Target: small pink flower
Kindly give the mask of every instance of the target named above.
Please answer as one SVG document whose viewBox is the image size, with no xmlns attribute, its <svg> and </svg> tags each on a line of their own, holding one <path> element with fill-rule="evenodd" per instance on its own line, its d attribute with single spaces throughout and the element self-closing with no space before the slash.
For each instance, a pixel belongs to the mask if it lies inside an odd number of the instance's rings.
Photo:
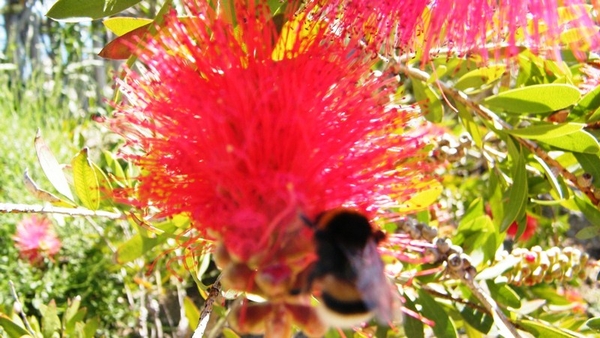
<svg viewBox="0 0 600 338">
<path fill-rule="evenodd" d="M 45 257 L 51 258 L 58 253 L 61 247 L 61 242 L 53 230 L 51 222 L 47 218 L 34 215 L 23 219 L 17 226 L 17 231 L 13 238 L 20 253 L 21 259 L 27 259 L 30 263 L 35 264 L 40 262 Z"/>
</svg>

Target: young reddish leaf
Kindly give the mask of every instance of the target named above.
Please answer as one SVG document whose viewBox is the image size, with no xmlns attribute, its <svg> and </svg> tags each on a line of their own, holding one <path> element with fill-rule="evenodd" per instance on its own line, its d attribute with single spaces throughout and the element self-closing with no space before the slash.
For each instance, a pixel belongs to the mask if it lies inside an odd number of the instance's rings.
<svg viewBox="0 0 600 338">
<path fill-rule="evenodd" d="M 79 0 L 58 0 L 45 15 L 53 19 L 62 21 L 75 22 L 98 19 L 118 13 L 140 2 L 142 0 L 87 0 L 83 1 Z"/>
<path fill-rule="evenodd" d="M 153 20 L 145 18 L 119 17 L 111 17 L 113 18 L 108 18 L 103 21 L 103 25 L 108 29 L 118 36 L 121 36 L 134 30 L 141 27 L 151 24 Z"/>
<path fill-rule="evenodd" d="M 148 28 L 150 27 L 151 23 L 149 23 L 133 30 L 123 35 L 118 37 L 110 42 L 99 52 L 99 56 L 107 59 L 120 60 L 129 58 L 133 54 L 132 48 L 137 45 L 144 35 L 148 32 Z"/>
<path fill-rule="evenodd" d="M 67 180 L 62 171 L 62 168 L 42 138 L 40 130 L 38 128 L 34 143 L 38 159 L 43 171 L 50 182 L 58 192 L 73 202 L 74 199 Z"/>
<path fill-rule="evenodd" d="M 36 198 L 44 202 L 57 203 L 61 201 L 61 199 L 55 195 L 45 190 L 41 189 L 29 175 L 28 171 L 26 168 L 23 178 L 26 189 Z"/>
<path fill-rule="evenodd" d="M 85 148 L 76 155 L 72 161 L 74 186 L 75 186 L 75 192 L 85 207 L 91 210 L 96 210 L 99 208 L 100 196 L 100 190 L 98 178 L 94 169 L 88 157 L 88 149 Z"/>
</svg>

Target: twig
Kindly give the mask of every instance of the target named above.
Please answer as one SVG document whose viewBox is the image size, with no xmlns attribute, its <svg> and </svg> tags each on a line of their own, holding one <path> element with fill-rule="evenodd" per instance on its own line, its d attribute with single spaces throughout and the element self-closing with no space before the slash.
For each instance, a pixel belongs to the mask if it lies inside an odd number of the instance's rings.
<svg viewBox="0 0 600 338">
<path fill-rule="evenodd" d="M 471 291 L 486 309 L 487 313 L 491 314 L 495 324 L 499 330 L 501 335 L 505 337 L 519 338 L 521 337 L 513 323 L 506 317 L 495 301 L 474 279 L 474 278 L 477 273 L 476 269 L 471 264 L 468 255 L 464 254 L 458 254 L 454 253 L 449 256 L 447 260 L 447 271 L 451 277 L 461 280 L 464 284 L 468 286 Z"/>
<path fill-rule="evenodd" d="M 111 212 L 99 210 L 96 211 L 83 208 L 70 208 L 41 205 L 13 204 L 15 203 L 0 203 L 0 213 L 31 213 L 54 214 L 62 214 L 72 216 L 87 216 L 102 217 L 112 219 L 121 219 L 125 218 L 125 215 L 121 213 Z"/>
<path fill-rule="evenodd" d="M 569 180 L 571 183 L 586 195 L 594 205 L 598 206 L 600 200 L 596 198 L 591 188 L 579 184 L 576 176 L 569 171 L 557 161 L 552 158 L 534 142 L 520 137 L 514 137 L 517 141 L 531 152 L 539 157 L 552 167 L 558 169 L 562 176 Z M 453 98 L 456 101 L 473 110 L 479 116 L 484 119 L 492 122 L 502 129 L 509 130 L 515 129 L 511 125 L 499 118 L 495 113 L 473 101 L 463 92 L 452 87 L 446 85 L 440 81 L 436 81 L 440 90 L 446 95 Z M 419 80 L 426 82 L 430 80 L 430 75 L 423 71 L 407 66 L 399 62 L 396 66 L 399 71 Z"/>
<path fill-rule="evenodd" d="M 11 292 L 12 295 L 15 300 L 15 305 L 16 311 L 25 325 L 26 329 L 30 334 L 32 337 L 36 337 L 36 335 L 33 330 L 24 312 L 23 311 L 23 305 L 20 301 L 16 292 L 16 290 L 14 284 L 10 279 L 9 281 L 9 285 Z"/>
<path fill-rule="evenodd" d="M 440 292 L 432 288 L 427 285 L 421 285 L 421 289 L 436 297 L 446 299 L 456 303 L 460 303 L 466 306 L 491 316 L 492 314 L 488 310 L 488 309 L 472 302 L 470 302 L 459 297 L 454 296 L 450 294 Z"/>
<path fill-rule="evenodd" d="M 199 322 L 197 327 L 192 337 L 193 338 L 199 338 L 203 337 L 207 327 L 215 300 L 220 294 L 221 288 L 220 281 L 221 275 L 219 275 L 213 285 L 208 288 L 208 293 L 207 298 L 202 309 Z"/>
</svg>

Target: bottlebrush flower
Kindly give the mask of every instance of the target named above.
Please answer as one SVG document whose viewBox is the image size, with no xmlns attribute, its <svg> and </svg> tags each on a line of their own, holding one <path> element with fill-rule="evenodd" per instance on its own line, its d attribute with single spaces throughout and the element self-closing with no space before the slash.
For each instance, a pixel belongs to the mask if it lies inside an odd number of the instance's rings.
<svg viewBox="0 0 600 338">
<path fill-rule="evenodd" d="M 144 170 L 139 179 L 138 204 L 155 206 L 166 215 L 188 213 L 200 232 L 224 243 L 229 253 L 243 261 L 267 251 L 287 234 L 300 232 L 306 227 L 298 216 L 314 217 L 322 211 L 342 205 L 350 205 L 374 211 L 378 200 L 410 194 L 416 178 L 422 174 L 417 155 L 420 150 L 419 133 L 402 132 L 415 113 L 388 106 L 388 80 L 369 75 L 372 59 L 337 40 L 323 39 L 322 31 L 315 31 L 315 43 L 309 43 L 300 36 L 302 29 L 288 31 L 290 36 L 283 36 L 277 48 L 287 45 L 288 55 L 278 62 L 274 56 L 276 34 L 270 20 L 262 13 L 257 20 L 248 20 L 243 10 L 238 9 L 238 27 L 234 28 L 226 21 L 208 14 L 181 21 L 172 13 L 166 17 L 165 27 L 137 53 L 148 69 L 145 73 L 134 73 L 122 87 L 128 102 L 120 107 L 113 127 L 145 153 L 131 156 Z"/>
<path fill-rule="evenodd" d="M 432 0 L 428 1 L 412 0 L 379 1 L 351 0 L 330 0 L 313 2 L 313 8 L 330 20 L 337 18 L 336 22 L 341 29 L 352 35 L 361 37 L 377 51 L 384 45 L 389 50 L 396 48 L 404 50 L 421 50 L 427 59 L 429 51 L 443 47 L 459 53 L 480 52 L 485 59 L 488 47 L 508 47 L 508 55 L 516 55 L 519 46 L 529 47 L 539 52 L 548 49 L 554 52 L 553 57 L 560 58 L 557 47 L 564 46 L 577 50 L 598 46 L 599 38 L 597 29 L 588 12 L 583 0 L 504 0 L 500 1 L 478 0 Z"/>
<path fill-rule="evenodd" d="M 61 247 L 61 243 L 59 239 L 52 228 L 51 222 L 46 218 L 33 215 L 24 218 L 18 223 L 16 233 L 13 238 L 16 246 L 20 253 L 21 258 L 27 260 L 33 264 L 39 263 L 44 257 L 51 257 L 57 254 Z"/>
</svg>

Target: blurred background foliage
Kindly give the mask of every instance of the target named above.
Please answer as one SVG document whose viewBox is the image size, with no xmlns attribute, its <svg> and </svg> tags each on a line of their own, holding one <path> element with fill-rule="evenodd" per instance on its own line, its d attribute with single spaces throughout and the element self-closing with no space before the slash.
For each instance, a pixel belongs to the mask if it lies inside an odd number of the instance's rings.
<svg viewBox="0 0 600 338">
<path fill-rule="evenodd" d="M 0 213 L 0 315 L 0 336 L 19 336 L 23 327 L 10 281 L 34 330 L 44 337 L 50 337 L 64 324 L 63 336 L 154 337 L 187 337 L 198 324 L 200 300 L 218 274 L 208 254 L 193 262 L 184 259 L 189 253 L 177 247 L 185 238 L 186 219 L 160 220 L 148 225 L 133 212 L 125 219 L 115 219 L 48 215 L 62 243 L 59 255 L 45 258 L 41 264 L 32 264 L 21 258 L 12 238 L 24 215 Z M 578 193 L 559 175 L 543 168 L 530 152 L 520 149 L 510 155 L 506 140 L 512 138 L 490 127 L 490 123 L 453 101 L 459 111 L 453 111 L 434 80 L 419 77 L 418 69 L 467 93 L 475 103 L 509 89 L 505 82 L 525 86 L 553 84 L 581 85 L 585 77 L 581 64 L 571 58 L 567 71 L 555 62 L 541 59 L 524 49 L 521 66 L 506 73 L 503 60 L 478 73 L 479 64 L 463 59 L 440 56 L 423 65 L 414 63 L 399 72 L 398 97 L 406 104 L 420 103 L 429 121 L 443 131 L 443 136 L 432 144 L 432 159 L 444 163 L 438 201 L 430 209 L 414 215 L 420 222 L 439 227 L 440 235 L 448 235 L 482 266 L 495 264 L 493 254 L 480 249 L 492 241 L 499 247 L 503 241 L 507 250 L 516 247 L 579 245 L 594 255 L 599 253 L 596 232 L 578 239 L 575 235 L 585 226 L 598 233 L 598 227 L 589 227 L 588 219 L 594 220 L 599 211 L 576 205 L 570 197 Z M 63 170 L 73 186 L 72 160 L 85 147 L 85 156 L 116 184 L 127 186 L 135 169 L 117 158 L 119 139 L 97 121 L 108 115 L 111 109 L 108 100 L 113 97 L 113 80 L 120 62 L 101 59 L 96 55 L 114 37 L 99 20 L 73 23 L 50 20 L 44 15 L 55 1 L 44 0 L 0 0 L 0 157 L 0 202 L 39 204 L 39 200 L 26 191 L 23 176 L 25 169 L 41 189 L 51 190 L 53 186 L 37 160 L 34 139 L 38 130 L 59 163 L 68 163 Z M 490 290 L 504 308 L 521 306 L 521 312 L 512 312 L 522 327 L 562 337 L 580 328 L 589 317 L 600 315 L 598 293 L 580 280 L 527 287 L 515 282 Z M 442 279 L 440 273 L 416 278 L 417 305 L 434 304 L 423 312 L 428 316 L 447 317 L 450 329 L 474 337 L 484 336 L 473 327 L 481 317 L 487 321 L 475 327 L 485 332 L 492 325 L 481 312 L 469 314 L 465 307 L 418 286 Z M 519 240 L 508 239 L 498 230 L 503 216 L 512 210 L 495 210 L 504 202 L 517 161 L 522 161 L 523 192 L 520 207 L 527 204 L 509 223 L 525 233 Z M 523 127 L 546 123 L 549 112 L 530 116 L 495 107 L 500 117 L 514 126 Z M 159 11 L 155 1 L 142 1 L 118 15 L 154 19 Z M 568 150 L 561 153 L 546 145 L 544 149 L 554 151 L 559 162 L 581 176 L 587 169 Z M 594 110 L 600 108 L 600 101 L 578 97 L 566 106 L 576 114 L 577 109 Z M 473 301 L 473 296 L 465 287 L 443 285 L 466 300 Z M 227 309 L 215 304 L 213 320 L 223 321 Z M 532 318 L 545 320 L 562 329 L 544 329 L 538 322 L 526 321 Z M 594 122 L 573 113 L 568 122 Z M 565 197 L 563 203 L 552 203 L 537 198 L 557 199 L 558 194 Z M 422 334 L 424 324 L 409 318 Z M 515 265 L 511 271 L 526 270 L 528 266 Z M 338 337 L 340 333 L 331 329 L 327 337 Z M 591 327 L 583 327 L 584 334 L 591 334 Z M 234 333 L 225 329 L 224 334 L 234 338 Z M 428 267 L 408 266 L 416 271 Z M 600 162 L 598 155 L 587 160 Z M 597 141 L 597 130 L 590 130 Z M 475 217 L 486 222 L 471 222 Z M 534 232 L 525 237 L 528 227 Z"/>
<path fill-rule="evenodd" d="M 95 121 L 100 116 L 106 116 L 109 110 L 108 101 L 113 94 L 113 77 L 120 62 L 105 60 L 97 56 L 101 48 L 112 38 L 100 21 L 80 23 L 58 22 L 44 16 L 54 2 L 50 0 L 0 0 L 0 133 L 0 202 L 39 204 L 39 200 L 26 191 L 23 176 L 25 169 L 42 189 L 50 188 L 36 157 L 34 140 L 38 127 L 42 136 L 60 163 L 70 163 L 73 156 L 84 147 L 88 147 L 90 156 L 101 166 L 107 166 L 101 151 L 115 151 L 116 139 L 100 124 Z M 112 337 L 160 335 L 165 332 L 176 331 L 181 317 L 177 301 L 185 295 L 184 288 L 190 283 L 178 278 L 187 274 L 179 268 L 176 279 L 162 264 L 149 271 L 147 265 L 154 258 L 142 259 L 122 265 L 115 264 L 114 253 L 117 244 L 131 236 L 132 230 L 127 223 L 56 215 L 49 216 L 62 243 L 62 248 L 58 256 L 35 266 L 21 259 L 12 239 L 17 225 L 26 215 L 14 214 L 0 214 L 0 313 L 15 315 L 13 308 L 15 301 L 8 283 L 12 281 L 26 313 L 33 318 L 42 318 L 53 299 L 60 315 L 66 311 L 68 302 L 80 298 L 80 308 L 87 308 L 86 318 L 96 318 L 98 325 L 97 335 Z M 122 14 L 126 16 L 155 17 L 155 1 L 144 1 Z M 189 328 L 183 325 L 178 336 L 185 336 Z M 0 328 L 0 337 L 8 333 Z"/>
</svg>

